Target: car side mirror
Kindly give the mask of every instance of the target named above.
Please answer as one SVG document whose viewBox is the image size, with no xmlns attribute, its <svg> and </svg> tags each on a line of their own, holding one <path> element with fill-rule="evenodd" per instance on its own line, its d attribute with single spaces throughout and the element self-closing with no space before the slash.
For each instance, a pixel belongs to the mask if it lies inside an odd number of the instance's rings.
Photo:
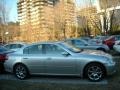
<svg viewBox="0 0 120 90">
<path fill-rule="evenodd" d="M 64 56 L 68 56 L 71 55 L 67 52 L 62 52 L 62 55 Z"/>
</svg>

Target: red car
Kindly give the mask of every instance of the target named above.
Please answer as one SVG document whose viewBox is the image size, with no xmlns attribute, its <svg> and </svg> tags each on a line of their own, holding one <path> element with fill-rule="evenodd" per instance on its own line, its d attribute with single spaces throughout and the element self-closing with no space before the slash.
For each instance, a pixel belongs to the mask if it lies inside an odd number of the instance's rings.
<svg viewBox="0 0 120 90">
<path fill-rule="evenodd" d="M 115 44 L 115 37 L 113 36 L 108 37 L 107 39 L 103 40 L 103 44 L 105 44 L 111 49 L 113 49 L 113 45 Z"/>
</svg>

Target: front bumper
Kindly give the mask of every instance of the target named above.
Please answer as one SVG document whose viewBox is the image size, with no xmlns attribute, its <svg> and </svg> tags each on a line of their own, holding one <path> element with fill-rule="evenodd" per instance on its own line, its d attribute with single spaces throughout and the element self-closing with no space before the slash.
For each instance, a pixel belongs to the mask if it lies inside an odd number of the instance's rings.
<svg viewBox="0 0 120 90">
<path fill-rule="evenodd" d="M 120 49 L 118 45 L 114 45 L 113 47 L 115 51 L 119 52 L 120 54 Z"/>
<path fill-rule="evenodd" d="M 116 62 L 115 62 L 111 64 L 108 64 L 106 67 L 107 75 L 111 75 L 115 73 L 116 71 Z"/>
</svg>

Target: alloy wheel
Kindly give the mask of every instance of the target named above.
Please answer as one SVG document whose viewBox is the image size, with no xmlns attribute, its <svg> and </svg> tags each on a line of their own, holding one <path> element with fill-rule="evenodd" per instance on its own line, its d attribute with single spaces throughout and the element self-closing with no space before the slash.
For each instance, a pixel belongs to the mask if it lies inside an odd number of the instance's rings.
<svg viewBox="0 0 120 90">
<path fill-rule="evenodd" d="M 104 75 L 104 68 L 103 70 L 102 66 L 98 65 L 90 65 L 87 69 L 87 77 L 92 81 L 98 81 L 102 79 Z"/>
<path fill-rule="evenodd" d="M 28 72 L 25 66 L 23 65 L 18 65 L 15 67 L 15 71 L 14 72 L 16 77 L 20 79 L 25 79 L 27 77 L 28 73 Z"/>
</svg>

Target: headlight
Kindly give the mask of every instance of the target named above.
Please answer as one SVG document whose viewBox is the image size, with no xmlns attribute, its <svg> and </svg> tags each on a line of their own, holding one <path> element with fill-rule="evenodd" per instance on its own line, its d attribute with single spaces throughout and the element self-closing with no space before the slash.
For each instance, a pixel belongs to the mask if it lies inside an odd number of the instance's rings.
<svg viewBox="0 0 120 90">
<path fill-rule="evenodd" d="M 112 57 L 108 58 L 107 59 L 107 63 L 109 64 L 113 64 L 114 62 L 112 58 Z"/>
<path fill-rule="evenodd" d="M 112 64 L 115 62 L 113 60 L 109 60 L 109 63 Z"/>
</svg>

